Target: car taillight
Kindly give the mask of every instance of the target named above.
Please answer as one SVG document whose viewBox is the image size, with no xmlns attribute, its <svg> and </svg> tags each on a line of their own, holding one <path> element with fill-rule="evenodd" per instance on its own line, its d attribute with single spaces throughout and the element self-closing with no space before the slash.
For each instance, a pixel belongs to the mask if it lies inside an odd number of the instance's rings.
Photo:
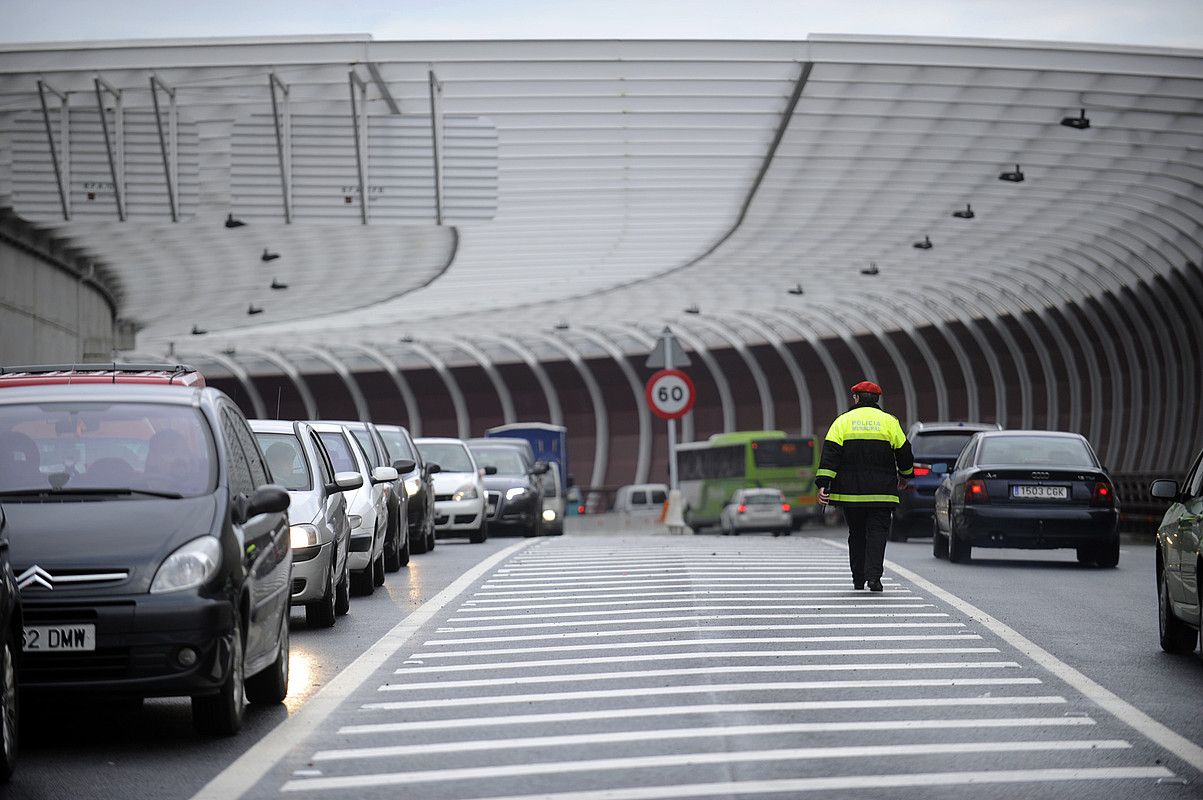
<svg viewBox="0 0 1203 800">
<path fill-rule="evenodd" d="M 748 507 L 744 504 L 740 504 L 737 508 L 737 512 L 741 514 L 745 513 Z"/>
<path fill-rule="evenodd" d="M 1093 492 L 1091 506 L 1114 507 L 1115 501 L 1114 490 L 1110 485 L 1104 482 L 1096 482 Z"/>
<path fill-rule="evenodd" d="M 586 512 L 586 506 L 584 505 L 579 505 L 577 510 L 579 515 L 584 515 Z"/>
<path fill-rule="evenodd" d="M 924 466 L 915 466 L 913 470 L 913 475 L 917 477 L 927 476 L 931 474 L 931 468 Z"/>
<path fill-rule="evenodd" d="M 979 503 L 988 502 L 989 498 L 984 481 L 975 479 L 967 482 L 965 488 L 965 503 Z"/>
<path fill-rule="evenodd" d="M 791 510 L 791 506 L 787 503 L 783 503 L 782 506 L 782 511 L 784 512 L 788 512 Z"/>
</svg>

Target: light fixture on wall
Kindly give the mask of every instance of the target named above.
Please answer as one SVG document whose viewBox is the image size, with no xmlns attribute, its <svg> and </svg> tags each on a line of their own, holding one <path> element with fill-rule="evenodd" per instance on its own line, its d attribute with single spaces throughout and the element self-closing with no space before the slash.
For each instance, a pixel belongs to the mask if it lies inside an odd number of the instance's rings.
<svg viewBox="0 0 1203 800">
<path fill-rule="evenodd" d="M 870 262 L 870 265 L 860 271 L 861 274 L 871 276 L 878 275 L 880 271 L 877 266 L 875 262 Z"/>
<path fill-rule="evenodd" d="M 917 249 L 926 250 L 932 249 L 934 245 L 931 241 L 929 236 L 925 236 L 924 241 L 913 242 L 913 247 Z"/>
<path fill-rule="evenodd" d="M 1084 130 L 1090 128 L 1091 124 L 1089 119 L 1085 113 L 1085 109 L 1082 108 L 1078 117 L 1064 117 L 1061 121 L 1060 125 L 1077 130 Z"/>
<path fill-rule="evenodd" d="M 1005 171 L 999 174 L 999 180 L 1007 182 L 1017 183 L 1025 181 L 1025 176 L 1020 167 L 1021 166 L 1017 164 L 1014 171 Z"/>
<path fill-rule="evenodd" d="M 407 344 L 411 344 L 415 341 L 413 337 L 407 334 L 400 337 L 399 342 Z"/>
<path fill-rule="evenodd" d="M 248 306 L 247 313 L 249 315 L 255 315 L 263 313 L 264 309 L 253 304 L 253 303 Z"/>
<path fill-rule="evenodd" d="M 570 326 L 567 321 L 561 321 L 556 323 L 554 327 L 557 330 L 568 330 Z"/>
<path fill-rule="evenodd" d="M 952 213 L 952 217 L 960 219 L 973 219 L 976 215 L 969 204 L 967 204 L 965 209 L 956 211 Z"/>
<path fill-rule="evenodd" d="M 273 278 L 270 288 L 274 290 L 283 290 L 288 288 L 288 284 L 282 282 L 275 278 Z"/>
<path fill-rule="evenodd" d="M 684 311 L 685 313 L 690 314 L 696 315 L 701 313 L 700 307 L 696 303 L 687 307 Z"/>
<path fill-rule="evenodd" d="M 789 289 L 788 293 L 792 295 L 799 296 L 805 294 L 804 289 L 799 282 L 795 287 Z"/>
<path fill-rule="evenodd" d="M 225 228 L 236 228 L 244 226 L 246 223 L 234 217 L 232 213 L 229 213 L 224 223 Z"/>
<path fill-rule="evenodd" d="M 191 330 L 191 334 L 195 336 L 207 334 L 209 330 L 201 328 L 198 324 L 194 324 Z"/>
<path fill-rule="evenodd" d="M 276 260 L 280 258 L 280 254 L 270 252 L 266 247 L 261 256 L 261 261 L 265 262 L 270 262 Z"/>
</svg>

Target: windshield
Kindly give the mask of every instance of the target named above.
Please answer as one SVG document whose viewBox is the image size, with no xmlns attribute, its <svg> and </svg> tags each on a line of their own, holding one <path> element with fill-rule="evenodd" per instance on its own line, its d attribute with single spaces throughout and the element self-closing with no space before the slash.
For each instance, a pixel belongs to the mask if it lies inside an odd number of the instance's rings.
<svg viewBox="0 0 1203 800">
<path fill-rule="evenodd" d="M 1002 437 L 988 437 L 982 440 L 977 459 L 978 464 L 1030 465 L 1084 467 L 1095 467 L 1096 463 L 1086 445 L 1081 439 L 1066 437 L 1036 436 L 1006 436 Z"/>
<path fill-rule="evenodd" d="M 417 461 L 416 456 L 412 450 L 405 436 L 399 431 L 393 431 L 385 429 L 378 429 L 381 435 L 389 452 L 390 463 L 395 461 L 404 459 Z"/>
<path fill-rule="evenodd" d="M 452 472 L 467 473 L 475 471 L 466 446 L 458 443 L 432 442 L 417 442 L 417 446 L 424 460 L 429 463 L 438 464 L 442 472 Z"/>
<path fill-rule="evenodd" d="M 189 406 L 147 403 L 80 403 L 0 405 L 0 492 L 35 491 L 83 492 L 101 490 L 145 492 L 194 497 L 216 490 L 216 461 L 210 430 L 199 410 Z"/>
<path fill-rule="evenodd" d="M 938 457 L 955 458 L 964 448 L 976 431 L 966 431 L 962 432 L 944 432 L 918 433 L 912 443 L 915 457 L 920 460 Z"/>
<path fill-rule="evenodd" d="M 257 440 L 264 453 L 273 481 L 290 491 L 302 491 L 311 489 L 311 477 L 307 462 L 301 447 L 300 441 L 294 434 L 272 433 L 255 433 Z"/>
<path fill-rule="evenodd" d="M 507 475 L 525 474 L 527 470 L 527 465 L 519 452 L 511 448 L 498 448 L 472 447 L 471 451 L 480 467 L 495 466 L 498 474 Z"/>
<path fill-rule="evenodd" d="M 812 440 L 802 439 L 778 439 L 760 440 L 752 442 L 751 446 L 754 457 L 755 465 L 760 468 L 808 466 L 812 464 L 814 444 Z"/>
<path fill-rule="evenodd" d="M 350 444 L 340 432 L 320 432 L 319 436 L 326 449 L 335 472 L 359 472 L 360 468 L 352 453 Z"/>
<path fill-rule="evenodd" d="M 780 492 L 758 492 L 745 494 L 743 502 L 750 505 L 774 505 L 784 503 L 784 498 Z"/>
</svg>

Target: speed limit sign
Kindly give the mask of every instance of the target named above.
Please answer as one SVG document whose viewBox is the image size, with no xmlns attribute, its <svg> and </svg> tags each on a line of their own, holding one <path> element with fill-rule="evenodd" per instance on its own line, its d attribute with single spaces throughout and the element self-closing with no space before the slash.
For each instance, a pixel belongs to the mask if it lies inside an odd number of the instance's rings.
<svg viewBox="0 0 1203 800">
<path fill-rule="evenodd" d="M 668 420 L 678 419 L 688 413 L 694 406 L 696 395 L 694 384 L 687 374 L 679 370 L 671 369 L 664 369 L 653 374 L 646 384 L 645 395 L 649 407 L 656 416 Z"/>
</svg>

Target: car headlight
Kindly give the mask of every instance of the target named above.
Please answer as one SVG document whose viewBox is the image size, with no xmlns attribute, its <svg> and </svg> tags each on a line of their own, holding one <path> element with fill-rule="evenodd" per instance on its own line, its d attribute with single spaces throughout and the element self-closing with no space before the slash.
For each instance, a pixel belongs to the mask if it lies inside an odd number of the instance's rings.
<svg viewBox="0 0 1203 800">
<path fill-rule="evenodd" d="M 290 531 L 291 545 L 293 549 L 297 549 L 319 545 L 319 535 L 316 527 L 311 524 L 297 524 L 290 527 Z"/>
<path fill-rule="evenodd" d="M 404 481 L 405 490 L 408 497 L 413 497 L 420 493 L 421 487 L 421 482 L 420 478 L 415 476 Z"/>
<path fill-rule="evenodd" d="M 211 536 L 203 536 L 187 543 L 180 547 L 165 559 L 157 571 L 150 587 L 150 593 L 163 593 L 184 590 L 202 585 L 215 575 L 221 563 L 221 547 L 218 540 Z"/>
<path fill-rule="evenodd" d="M 557 516 L 555 510 L 549 508 L 542 511 L 542 518 L 547 522 L 554 522 Z"/>
<path fill-rule="evenodd" d="M 523 487 L 515 487 L 508 489 L 505 496 L 507 501 L 511 501 L 525 494 L 527 490 Z"/>
<path fill-rule="evenodd" d="M 475 499 L 479 496 L 475 484 L 466 484 L 454 492 L 452 496 L 452 501 L 460 501 L 470 499 Z"/>
<path fill-rule="evenodd" d="M 360 515 L 349 514 L 347 517 L 350 528 L 353 529 L 357 528 L 361 525 L 362 521 L 362 516 Z"/>
</svg>

